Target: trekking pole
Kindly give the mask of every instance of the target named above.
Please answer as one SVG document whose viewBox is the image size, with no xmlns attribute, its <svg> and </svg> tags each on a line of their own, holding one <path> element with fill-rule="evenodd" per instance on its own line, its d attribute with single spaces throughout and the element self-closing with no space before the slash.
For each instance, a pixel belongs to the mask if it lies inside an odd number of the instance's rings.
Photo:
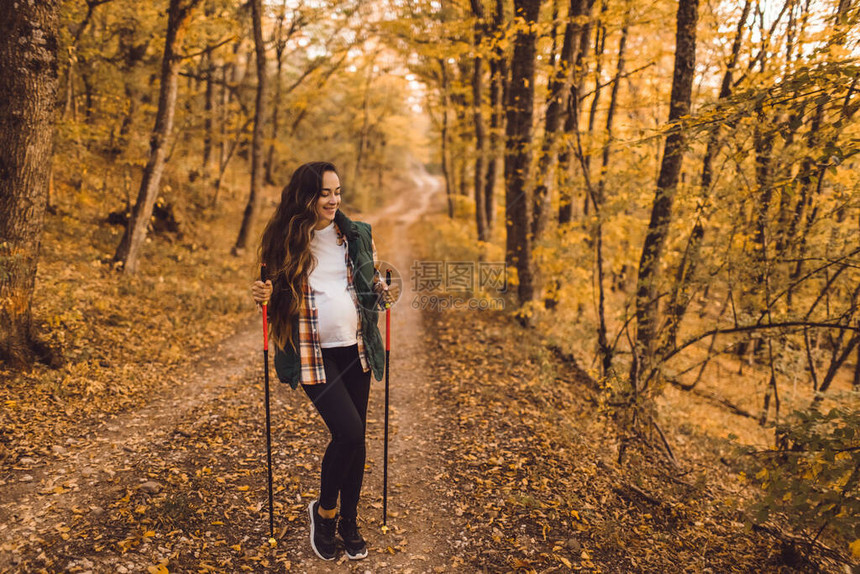
<svg viewBox="0 0 860 574">
<path fill-rule="evenodd" d="M 266 438 L 268 473 L 268 496 L 270 536 L 269 543 L 273 547 L 275 543 L 274 534 L 273 509 L 273 486 L 272 463 L 271 430 L 269 379 L 268 342 L 268 334 L 267 301 L 262 306 L 263 330 L 264 383 L 265 397 L 266 429 Z M 264 262 L 261 266 L 261 281 L 265 284 L 267 278 L 266 265 Z"/>
<path fill-rule="evenodd" d="M 388 468 L 388 437 L 389 415 L 389 373 L 390 351 L 390 303 L 386 302 L 386 330 L 385 353 L 385 393 L 384 432 L 384 454 L 383 477 L 383 527 L 387 526 L 387 490 Z M 390 287 L 391 281 L 391 271 L 389 268 L 386 272 L 386 285 Z"/>
</svg>

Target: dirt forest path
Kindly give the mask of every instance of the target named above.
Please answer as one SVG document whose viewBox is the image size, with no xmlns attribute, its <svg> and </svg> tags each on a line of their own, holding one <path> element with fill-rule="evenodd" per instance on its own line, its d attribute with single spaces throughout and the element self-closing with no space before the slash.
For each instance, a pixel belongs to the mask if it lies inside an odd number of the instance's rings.
<svg viewBox="0 0 860 574">
<path fill-rule="evenodd" d="M 276 549 L 266 547 L 267 529 L 262 396 L 258 317 L 249 317 L 235 334 L 195 357 L 184 380 L 139 409 L 113 418 L 54 448 L 54 459 L 15 468 L 0 487 L 0 572 L 229 572 L 254 571 L 335 572 L 450 572 L 463 529 L 445 497 L 442 456 L 437 439 L 447 416 L 435 403 L 427 373 L 421 312 L 411 307 L 409 271 L 413 259 L 409 247 L 409 226 L 430 208 L 441 209 L 440 183 L 427 173 L 416 174 L 413 187 L 403 190 L 385 210 L 361 217 L 372 224 L 380 255 L 404 276 L 404 295 L 392 312 L 391 408 L 389 455 L 389 532 L 382 532 L 382 453 L 384 383 L 374 381 L 369 407 L 367 472 L 360 511 L 363 532 L 371 550 L 367 560 L 350 562 L 343 556 L 335 563 L 324 563 L 313 555 L 307 542 L 306 504 L 318 493 L 318 467 L 328 433 L 304 394 L 273 381 L 273 433 L 276 497 Z"/>
</svg>

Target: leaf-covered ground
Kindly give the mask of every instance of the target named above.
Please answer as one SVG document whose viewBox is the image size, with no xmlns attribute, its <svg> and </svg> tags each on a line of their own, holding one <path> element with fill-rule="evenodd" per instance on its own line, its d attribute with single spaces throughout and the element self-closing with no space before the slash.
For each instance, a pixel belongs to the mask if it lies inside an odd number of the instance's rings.
<svg viewBox="0 0 860 574">
<path fill-rule="evenodd" d="M 428 314 L 434 338 L 427 342 L 437 360 L 435 370 L 441 402 L 448 404 L 455 417 L 443 443 L 449 462 L 447 480 L 458 487 L 460 497 L 454 507 L 468 518 L 471 536 L 464 555 L 474 569 L 492 571 L 552 572 L 573 570 L 591 572 L 774 572 L 815 571 L 814 567 L 792 549 L 786 548 L 769 536 L 748 531 L 736 510 L 737 492 L 721 480 L 731 473 L 690 466 L 680 471 L 663 462 L 658 454 L 636 445 L 627 446 L 623 467 L 617 464 L 617 434 L 606 417 L 598 415 L 597 392 L 578 367 L 542 349 L 539 335 L 523 330 L 502 313 Z M 826 561 L 821 563 L 821 571 L 829 571 Z"/>
<path fill-rule="evenodd" d="M 70 192 L 47 219 L 33 300 L 33 313 L 37 330 L 58 353 L 64 365 L 58 370 L 39 364 L 29 373 L 0 371 L 0 463 L 5 467 L 23 459 L 39 460 L 84 442 L 87 432 L 106 418 L 137 407 L 148 398 L 176 385 L 194 354 L 231 334 L 248 311 L 247 287 L 254 271 L 249 257 L 237 258 L 222 255 L 230 250 L 231 237 L 224 233 L 224 221 L 234 218 L 239 206 L 219 210 L 217 219 L 195 221 L 181 237 L 174 234 L 151 236 L 146 243 L 140 272 L 134 275 L 117 274 L 110 260 L 123 231 L 121 226 L 107 224 L 104 210 L 81 193 L 74 195 Z"/>
<path fill-rule="evenodd" d="M 5 484 L 5 491 L 19 496 L 14 503 L 4 504 L 3 568 L 25 572 L 155 572 L 326 571 L 307 545 L 306 504 L 316 496 L 319 461 L 326 442 L 325 432 L 304 395 L 279 384 L 273 384 L 273 439 L 277 546 L 267 546 L 268 533 L 262 399 L 262 366 L 254 363 L 258 329 L 252 327 L 195 358 L 215 365 L 181 381 L 178 391 L 154 400 L 146 408 L 117 417 L 95 434 L 96 448 L 71 451 L 44 463 L 48 470 L 26 482 L 24 487 Z M 370 569 L 383 567 L 405 549 L 406 531 L 400 518 L 406 506 L 400 499 L 404 477 L 392 473 L 391 531 L 383 534 L 373 523 L 381 506 L 378 486 L 367 484 L 365 531 L 377 557 Z M 379 482 L 379 448 L 371 448 L 368 483 Z M 381 429 L 380 418 L 370 415 L 371 443 L 378 446 Z M 12 469 L 8 475 L 21 481 L 27 472 L 38 473 L 39 463 L 30 468 Z M 362 564 L 350 565 L 339 565 L 345 571 L 364 571 Z"/>
<path fill-rule="evenodd" d="M 425 330 L 403 336 L 400 359 L 393 363 L 392 464 L 390 532 L 381 531 L 381 385 L 375 384 L 370 413 L 368 472 L 362 522 L 372 550 L 370 558 L 355 564 L 340 560 L 333 571 L 369 572 L 752 572 L 807 571 L 808 564 L 785 565 L 784 550 L 771 538 L 746 531 L 725 500 L 733 495 L 694 471 L 678 479 L 670 468 L 633 446 L 623 467 L 614 464 L 616 445 L 607 422 L 595 415 L 594 392 L 575 367 L 539 350 L 536 339 L 499 313 L 423 313 Z M 180 381 L 183 391 L 154 399 L 146 408 L 120 416 L 92 435 L 96 446 L 52 454 L 51 459 L 4 469 L 4 494 L 16 491 L 9 479 L 35 475 L 16 504 L 4 503 L 4 538 L 3 571 L 38 572 L 201 572 L 328 571 L 307 548 L 305 506 L 316 494 L 316 474 L 326 434 L 303 394 L 276 384 L 273 393 L 277 547 L 267 547 L 260 366 L 242 357 L 253 354 L 257 328 L 253 325 L 195 358 L 213 362 L 208 370 Z M 394 323 L 403 333 L 417 324 L 414 314 Z"/>
<path fill-rule="evenodd" d="M 369 414 L 367 474 L 360 521 L 371 550 L 366 561 L 323 563 L 312 554 L 307 543 L 306 506 L 317 494 L 319 461 L 328 435 L 304 394 L 273 382 L 273 431 L 277 545 L 268 546 L 260 325 L 247 300 L 248 265 L 215 255 L 228 247 L 215 233 L 207 239 L 208 249 L 192 249 L 195 239 L 154 239 L 153 264 L 135 278 L 119 282 L 101 258 L 117 235 L 93 222 L 59 216 L 53 217 L 48 239 L 59 245 L 73 245 L 68 234 L 90 234 L 90 247 L 47 255 L 40 272 L 38 315 L 54 322 L 68 362 L 59 372 L 42 367 L 27 375 L 3 374 L 0 474 L 0 572 L 406 572 L 712 572 L 842 571 L 819 555 L 809 558 L 769 534 L 747 529 L 738 508 L 745 494 L 735 471 L 720 460 L 721 443 L 667 420 L 665 426 L 682 466 L 673 469 L 660 454 L 633 441 L 618 465 L 618 435 L 592 382 L 571 360 L 549 351 L 540 333 L 521 328 L 504 312 L 418 310 L 409 288 L 393 314 L 389 530 L 382 530 L 382 384 L 373 385 Z M 377 217 L 392 223 L 374 227 L 380 254 L 404 271 L 411 265 L 408 226 L 442 199 L 427 193 L 402 197 Z"/>
<path fill-rule="evenodd" d="M 352 571 L 439 572 L 455 570 L 464 529 L 442 511 L 438 472 L 444 465 L 435 437 L 444 421 L 431 403 L 419 311 L 406 306 L 394 315 L 395 340 L 399 350 L 391 364 L 397 378 L 392 386 L 389 530 L 381 530 L 382 386 L 374 384 L 369 421 L 369 453 L 361 519 L 372 557 L 357 563 L 322 563 L 311 552 L 307 542 L 306 505 L 317 495 L 319 464 L 328 434 L 304 394 L 272 381 L 273 439 L 277 546 L 268 545 L 260 324 L 247 295 L 247 278 L 225 271 L 216 256 L 193 262 L 214 267 L 197 273 L 222 274 L 223 285 L 213 285 L 213 292 L 233 291 L 242 298 L 241 313 L 181 305 L 187 290 L 206 287 L 185 285 L 181 267 L 170 267 L 160 254 L 171 255 L 174 245 L 156 237 L 158 271 L 150 263 L 113 309 L 128 338 L 114 334 L 104 316 L 91 311 L 99 292 L 110 294 L 117 279 L 99 263 L 90 274 L 85 271 L 93 254 L 48 256 L 45 269 L 67 258 L 80 299 L 69 300 L 93 327 L 63 325 L 58 331 L 75 337 L 66 347 L 71 366 L 81 364 L 92 368 L 76 379 L 63 379 L 64 373 L 41 367 L 29 375 L 5 374 L 4 455 L 0 481 L 0 572 L 129 572 Z M 377 244 L 396 245 L 405 227 L 427 208 L 428 201 L 394 203 L 399 225 L 377 234 Z M 230 336 L 220 337 L 196 327 L 166 333 L 152 321 L 190 322 L 197 311 Z M 146 347 L 157 352 L 170 337 L 185 350 L 170 361 L 147 360 Z M 108 357 L 95 368 L 90 357 L 77 356 L 97 350 Z M 115 378 L 122 393 L 95 389 L 94 383 L 108 384 Z M 63 286 L 50 280 L 39 292 L 55 292 Z M 92 225 L 77 219 L 79 231 L 92 231 Z M 398 256 L 398 267 L 408 265 L 405 249 Z M 55 399 L 45 408 L 39 407 L 46 397 Z"/>
</svg>

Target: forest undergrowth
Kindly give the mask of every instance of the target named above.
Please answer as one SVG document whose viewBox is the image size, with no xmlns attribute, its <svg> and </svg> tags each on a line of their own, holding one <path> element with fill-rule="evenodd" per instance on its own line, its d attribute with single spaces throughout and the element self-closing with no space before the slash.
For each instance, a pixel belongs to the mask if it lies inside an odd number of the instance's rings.
<svg viewBox="0 0 860 574">
<path fill-rule="evenodd" d="M 33 305 L 36 328 L 55 352 L 62 366 L 57 369 L 38 363 L 31 372 L 0 370 L 0 398 L 3 416 L 0 425 L 0 467 L 14 466 L 19 459 L 48 456 L 73 444 L 101 419 L 138 406 L 143 400 L 168 389 L 188 366 L 188 358 L 233 332 L 249 309 L 248 287 L 254 276 L 253 253 L 229 256 L 233 233 L 226 222 L 235 221 L 242 209 L 237 198 L 227 198 L 214 213 L 204 218 L 194 213 L 190 202 L 178 232 L 155 233 L 146 241 L 145 263 L 137 274 L 120 274 L 114 268 L 111 257 L 124 227 L 108 223 L 101 201 L 95 201 L 92 193 L 59 183 L 51 214 L 47 216 Z"/>
<path fill-rule="evenodd" d="M 795 517 L 774 512 L 768 520 L 757 513 L 766 496 L 749 452 L 773 449 L 774 427 L 736 414 L 713 400 L 714 396 L 744 397 L 743 407 L 756 412 L 750 396 L 760 399 L 765 390 L 760 367 L 743 357 L 717 357 L 695 394 L 667 385 L 655 402 L 661 431 L 643 437 L 626 427 L 611 381 L 600 381 L 585 334 L 590 318 L 579 311 L 579 323 L 563 310 L 539 315 L 531 328 L 524 328 L 511 312 L 454 312 L 427 314 L 439 338 L 433 345 L 448 352 L 437 367 L 441 393 L 455 407 L 461 426 L 450 436 L 458 445 L 448 447 L 464 480 L 476 481 L 474 512 L 485 534 L 475 537 L 476 566 L 486 559 L 498 566 L 542 572 L 557 566 L 608 572 L 842 572 L 849 567 L 839 549 L 845 541 L 826 536 L 810 546 L 809 539 L 797 535 Z M 492 261 L 504 257 L 497 244 L 482 244 L 482 255 L 467 239 L 471 231 L 455 222 L 424 222 L 425 258 Z M 783 414 L 809 404 L 813 394 L 797 385 L 784 399 Z M 820 404 L 824 413 L 836 403 L 825 398 Z M 743 391 L 731 392 L 737 381 L 747 381 Z M 757 385 L 758 394 L 748 392 Z"/>
<path fill-rule="evenodd" d="M 429 313 L 435 355 L 441 359 L 436 366 L 439 393 L 455 410 L 459 425 L 451 430 L 444 447 L 451 460 L 452 484 L 466 484 L 470 497 L 462 502 L 461 512 L 468 512 L 472 527 L 471 563 L 477 570 L 539 572 L 571 569 L 592 572 L 778 572 L 811 571 L 812 565 L 801 553 L 769 535 L 749 530 L 739 506 L 748 494 L 729 464 L 713 465 L 682 459 L 680 470 L 669 465 L 659 452 L 638 442 L 627 447 L 623 464 L 618 464 L 618 430 L 610 418 L 600 413 L 600 388 L 574 363 L 563 361 L 545 349 L 545 340 L 538 332 L 523 333 L 516 321 L 500 312 Z M 711 438 L 681 432 L 693 449 L 713 448 Z M 840 571 L 833 563 L 823 571 Z"/>
</svg>

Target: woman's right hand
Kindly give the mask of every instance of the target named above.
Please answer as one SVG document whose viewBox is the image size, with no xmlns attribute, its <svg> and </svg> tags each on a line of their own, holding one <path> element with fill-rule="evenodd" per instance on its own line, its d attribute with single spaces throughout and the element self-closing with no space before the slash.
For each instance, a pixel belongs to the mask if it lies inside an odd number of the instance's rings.
<svg viewBox="0 0 860 574">
<path fill-rule="evenodd" d="M 263 304 L 267 304 L 271 296 L 273 289 L 271 280 L 268 280 L 264 283 L 258 280 L 253 283 L 251 290 L 253 298 L 258 307 Z"/>
</svg>

